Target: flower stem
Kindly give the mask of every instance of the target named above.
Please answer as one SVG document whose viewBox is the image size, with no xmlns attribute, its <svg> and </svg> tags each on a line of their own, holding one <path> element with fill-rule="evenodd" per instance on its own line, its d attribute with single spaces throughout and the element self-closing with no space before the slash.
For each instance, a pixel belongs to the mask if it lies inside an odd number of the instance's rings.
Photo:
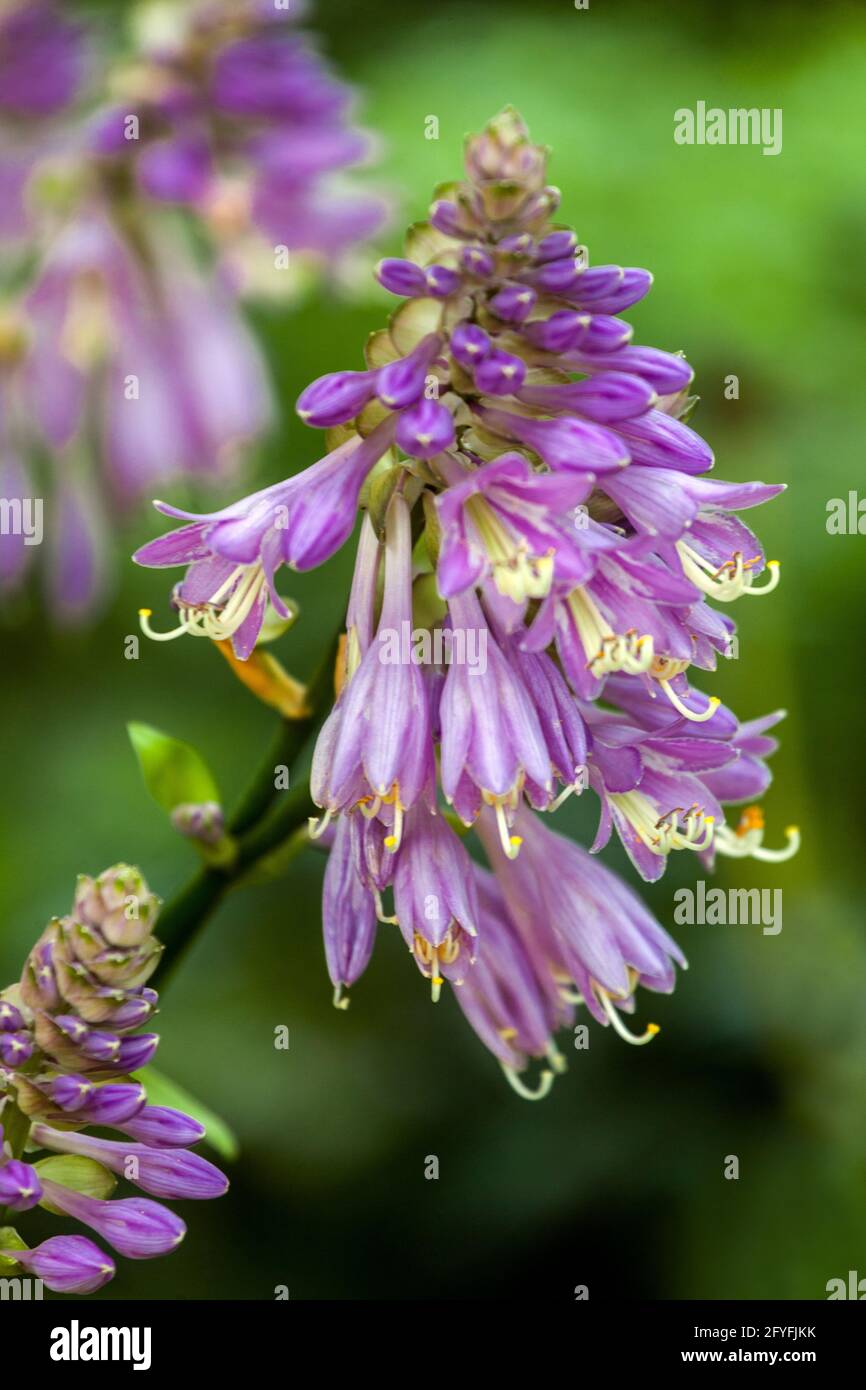
<svg viewBox="0 0 866 1390">
<path fill-rule="evenodd" d="M 237 854 L 229 864 L 205 866 L 162 908 L 157 934 L 165 947 L 153 983 L 162 984 L 225 896 L 253 868 L 303 827 L 315 810 L 306 781 L 287 794 L 277 792 L 275 772 L 279 766 L 291 767 L 324 717 L 333 699 L 333 670 L 340 635 L 336 635 L 307 689 L 307 703 L 310 713 L 301 720 L 282 720 L 272 747 L 228 826 L 237 841 Z M 281 802 L 271 816 L 267 814 L 279 796 Z"/>
</svg>

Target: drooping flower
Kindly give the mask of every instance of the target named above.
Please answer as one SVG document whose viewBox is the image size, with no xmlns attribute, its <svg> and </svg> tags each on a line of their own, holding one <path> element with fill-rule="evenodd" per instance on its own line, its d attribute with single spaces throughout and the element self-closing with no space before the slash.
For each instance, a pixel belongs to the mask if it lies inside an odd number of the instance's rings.
<svg viewBox="0 0 866 1390">
<path fill-rule="evenodd" d="M 653 277 L 639 269 L 592 265 L 574 233 L 553 223 L 560 193 L 546 181 L 546 151 L 532 144 L 517 113 L 507 110 L 467 143 L 465 180 L 447 187 L 406 240 L 406 256 L 379 262 L 378 281 L 404 302 L 367 344 L 364 361 L 307 385 L 296 405 L 301 419 L 340 440 L 334 471 L 345 479 L 336 531 L 345 539 L 356 500 L 363 515 L 333 709 L 318 738 L 311 780 L 312 800 L 325 811 L 311 833 L 331 845 L 324 899 L 327 958 L 336 991 L 358 979 L 370 956 L 376 921 L 397 926 L 437 998 L 445 979 L 521 1095 L 544 1094 L 562 1063 L 553 1036 L 579 1003 L 634 1042 L 649 1039 L 624 1027 L 637 987 L 672 990 L 679 950 L 631 892 L 597 861 L 541 825 L 568 795 L 590 791 L 601 803 L 596 852 L 616 831 L 639 874 L 655 881 L 674 851 L 690 849 L 709 867 L 716 852 L 764 856 L 759 812 L 749 807 L 736 830 L 726 824 L 724 804 L 759 796 L 766 784 L 767 724 L 746 725 L 691 681 L 729 651 L 735 623 L 711 604 L 772 591 L 779 571 L 735 512 L 772 498 L 776 485 L 711 481 L 712 450 L 691 425 L 690 368 L 680 353 L 633 345 L 631 328 L 618 315 L 646 295 Z M 476 828 L 500 885 L 471 862 L 459 831 Z M 359 493 L 352 467 L 365 448 L 378 459 Z M 533 1058 L 543 1067 L 536 1091 L 519 1078 Z"/>
<path fill-rule="evenodd" d="M 355 524 L 359 491 L 371 468 L 390 445 L 389 431 L 383 427 L 364 441 L 352 438 L 307 470 L 209 515 L 187 512 L 160 501 L 154 504 L 164 514 L 193 522 L 145 545 L 133 557 L 140 565 L 158 567 L 189 566 L 184 580 L 176 587 L 172 599 L 182 618 L 178 627 L 162 634 L 149 626 L 150 610 L 142 610 L 142 625 L 148 636 L 163 641 L 188 633 L 220 640 L 231 638 L 236 656 L 247 659 L 258 641 L 269 598 L 279 616 L 289 618 L 289 611 L 276 589 L 273 576 L 283 563 L 301 571 L 320 565 L 342 545 Z"/>
<path fill-rule="evenodd" d="M 94 879 L 80 876 L 71 913 L 50 923 L 29 955 L 20 982 L 0 994 L 0 1038 L 5 1042 L 0 1069 L 0 1124 L 14 1119 L 15 1152 L 0 1139 L 0 1204 L 22 1212 L 37 1204 L 82 1221 L 129 1258 L 150 1258 L 174 1250 L 187 1227 L 171 1210 L 148 1198 L 109 1199 L 118 1174 L 158 1198 L 208 1199 L 222 1195 L 229 1185 L 222 1172 L 186 1147 L 204 1137 L 204 1128 L 191 1117 L 167 1107 L 147 1105 L 146 1087 L 129 1075 L 152 1057 L 158 1037 L 136 1031 L 157 1010 L 157 994 L 145 983 L 158 962 L 161 948 L 152 933 L 160 905 L 137 870 L 120 863 Z M 18 1234 L 5 1229 L 0 1260 L 34 1273 L 58 1292 L 91 1292 L 114 1276 L 114 1263 L 86 1237 L 55 1237 L 29 1250 Z M 74 1156 L 85 1168 L 60 1170 L 30 1155 L 37 1151 Z M 99 1138 L 86 1132 L 91 1125 L 116 1130 L 133 1140 Z M 27 1142 L 27 1162 L 18 1156 Z"/>
</svg>

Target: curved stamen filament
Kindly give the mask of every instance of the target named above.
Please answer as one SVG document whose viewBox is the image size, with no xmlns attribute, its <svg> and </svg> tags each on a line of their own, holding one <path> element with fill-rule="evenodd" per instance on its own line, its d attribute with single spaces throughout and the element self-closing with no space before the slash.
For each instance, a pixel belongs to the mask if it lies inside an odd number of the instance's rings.
<svg viewBox="0 0 866 1390">
<path fill-rule="evenodd" d="M 308 820 L 308 831 L 309 839 L 314 841 L 321 837 L 329 825 L 333 815 L 332 809 L 328 808 L 323 816 L 319 817 L 310 817 Z"/>
<path fill-rule="evenodd" d="M 643 1034 L 638 1035 L 631 1032 L 624 1023 L 619 1012 L 612 1003 L 610 993 L 596 984 L 595 991 L 609 1021 L 622 1039 L 632 1045 L 643 1045 L 651 1041 L 659 1033 L 660 1029 L 658 1025 L 654 1023 L 648 1024 Z"/>
<path fill-rule="evenodd" d="M 654 657 L 654 641 L 650 634 L 639 635 L 635 628 L 620 634 L 614 633 L 585 589 L 577 588 L 569 595 L 568 604 L 584 651 L 588 654 L 587 667 L 596 678 L 622 670 L 629 674 L 640 674 L 649 669 Z"/>
<path fill-rule="evenodd" d="M 769 561 L 766 567 L 769 572 L 768 582 L 758 587 L 754 585 L 751 571 L 760 560 L 760 555 L 745 562 L 741 552 L 737 552 L 721 566 L 717 567 L 686 542 L 681 540 L 676 546 L 686 578 L 705 593 L 720 602 L 731 602 L 745 594 L 762 595 L 771 592 L 777 587 L 780 576 L 779 561 Z"/>
<path fill-rule="evenodd" d="M 658 683 L 675 709 L 686 718 L 693 722 L 704 722 L 712 718 L 720 704 L 720 699 L 714 696 L 708 697 L 709 701 L 708 707 L 702 712 L 697 712 L 687 707 L 671 685 L 669 680 L 662 678 Z"/>
<path fill-rule="evenodd" d="M 714 817 L 706 816 L 696 804 L 685 813 L 678 807 L 656 819 L 656 809 L 651 801 L 638 790 L 626 793 L 608 793 L 609 800 L 618 808 L 631 825 L 642 842 L 653 853 L 666 856 L 671 850 L 688 849 L 698 852 L 708 849 L 713 839 Z"/>
<path fill-rule="evenodd" d="M 521 1081 L 516 1069 L 500 1062 L 504 1074 L 510 1086 L 521 1098 L 531 1101 L 536 1101 L 542 1099 L 549 1093 L 555 1078 L 553 1071 L 545 1069 L 541 1072 L 537 1088 L 533 1091 Z"/>
<path fill-rule="evenodd" d="M 338 1009 L 344 1011 L 349 1008 L 350 1002 L 348 995 L 343 996 L 342 992 L 343 988 L 343 984 L 339 984 L 334 988 L 333 999 L 333 1006 Z"/>
<path fill-rule="evenodd" d="M 180 622 L 178 627 L 162 634 L 153 630 L 149 621 L 152 611 L 148 609 L 139 610 L 141 628 L 150 639 L 162 641 L 171 640 L 185 633 L 221 641 L 231 637 L 241 626 L 260 599 L 268 581 L 260 563 L 237 565 L 206 602 L 193 604 L 176 595 L 174 601 L 180 607 Z"/>
<path fill-rule="evenodd" d="M 716 847 L 720 853 L 733 858 L 752 857 L 764 862 L 780 863 L 792 858 L 798 852 L 801 842 L 801 835 L 798 826 L 786 827 L 787 846 L 777 851 L 763 847 L 764 819 L 759 807 L 748 807 L 743 813 L 736 831 L 725 825 L 719 826 L 716 835 Z"/>
</svg>

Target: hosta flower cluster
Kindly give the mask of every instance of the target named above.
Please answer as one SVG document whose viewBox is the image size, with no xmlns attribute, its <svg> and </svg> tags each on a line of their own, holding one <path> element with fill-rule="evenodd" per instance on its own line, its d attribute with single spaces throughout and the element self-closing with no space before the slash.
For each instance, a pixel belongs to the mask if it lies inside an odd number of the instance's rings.
<svg viewBox="0 0 866 1390">
<path fill-rule="evenodd" d="M 239 310 L 238 291 L 277 291 L 294 276 L 298 256 L 330 263 L 381 222 L 382 203 L 332 190 L 331 176 L 360 159 L 365 141 L 351 123 L 348 91 L 333 79 L 295 22 L 297 11 L 249 0 L 133 7 L 137 45 L 123 60 L 103 61 L 99 39 L 53 0 L 13 0 L 0 6 L 0 231 L 9 273 L 0 284 L 0 493 L 6 510 L 0 542 L 0 595 L 18 590 L 42 541 L 49 550 L 50 605 L 62 620 L 87 617 L 107 589 L 111 521 L 159 481 L 181 474 L 213 478 L 231 474 L 241 451 L 270 423 L 271 401 L 263 360 Z"/>
<path fill-rule="evenodd" d="M 137 870 L 121 863 L 94 878 L 80 877 L 71 914 L 50 922 L 28 957 L 20 983 L 0 992 L 0 1209 L 15 1217 L 38 1205 L 82 1223 L 116 1251 L 137 1260 L 173 1252 L 185 1235 L 185 1224 L 175 1212 L 152 1198 L 205 1199 L 222 1195 L 229 1185 L 221 1171 L 187 1147 L 204 1138 L 204 1128 L 191 1117 L 169 1107 L 148 1105 L 145 1087 L 131 1075 L 151 1060 L 159 1039 L 155 1033 L 138 1031 L 157 1011 L 157 993 L 145 984 L 159 960 L 161 948 L 152 931 L 160 905 Z M 41 1279 L 50 1289 L 67 1293 L 89 1293 L 113 1278 L 113 1259 L 89 1238 L 79 1234 L 53 1236 L 31 1249 L 17 1230 L 0 1222 L 0 1268 L 5 1276 L 20 1269 Z M 119 1175 L 149 1196 L 111 1197 Z M 121 1137 L 108 1139 L 87 1133 L 92 1128 L 115 1130 Z"/>
<path fill-rule="evenodd" d="M 403 302 L 367 345 L 365 368 L 326 375 L 303 392 L 297 408 L 308 425 L 328 430 L 329 453 L 306 471 L 209 516 L 159 508 L 190 523 L 138 552 L 143 565 L 189 565 L 173 596 L 180 624 L 164 638 L 190 633 L 232 640 L 237 657 L 250 656 L 270 605 L 286 613 L 274 579 L 281 565 L 303 570 L 319 565 L 346 541 L 363 511 L 337 701 L 318 739 L 310 789 L 323 814 L 314 831 L 332 842 L 323 893 L 327 960 L 337 993 L 358 979 L 370 956 L 378 920 L 396 923 L 435 996 L 448 979 L 465 1014 L 523 1094 L 535 1094 L 520 1077 L 531 1058 L 546 1058 L 539 1093 L 563 1064 L 553 1038 L 580 1004 L 634 1042 L 650 1039 L 625 1027 L 637 986 L 669 992 L 681 952 L 629 889 L 581 848 L 558 835 L 544 819 L 571 793 L 592 790 L 600 811 L 594 853 L 616 832 L 640 876 L 655 881 L 674 851 L 784 858 L 797 847 L 793 828 L 785 850 L 767 850 L 757 807 L 729 822 L 726 804 L 753 800 L 765 790 L 774 715 L 746 724 L 691 683 L 694 669 L 712 671 L 735 631 L 724 605 L 771 591 L 779 571 L 737 512 L 773 497 L 781 487 L 711 479 L 712 450 L 689 425 L 691 368 L 680 354 L 635 344 L 622 313 L 647 294 L 652 276 L 644 270 L 592 264 L 574 232 L 554 222 L 560 193 L 547 182 L 546 155 L 508 110 L 466 145 L 466 179 L 439 190 L 428 221 L 409 230 L 405 259 L 381 261 L 378 280 Z M 461 832 L 476 828 L 491 870 L 472 862 Z"/>
</svg>

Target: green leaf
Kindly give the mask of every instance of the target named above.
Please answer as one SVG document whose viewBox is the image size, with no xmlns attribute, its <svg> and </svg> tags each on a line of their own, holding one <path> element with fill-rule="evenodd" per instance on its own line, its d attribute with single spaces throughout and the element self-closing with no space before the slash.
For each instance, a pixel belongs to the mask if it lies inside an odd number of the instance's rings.
<svg viewBox="0 0 866 1390">
<path fill-rule="evenodd" d="M 170 1107 L 181 1111 L 195 1119 L 205 1127 L 207 1142 L 223 1157 L 233 1162 L 239 1155 L 239 1142 L 226 1122 L 179 1085 L 148 1065 L 137 1073 L 134 1079 L 143 1084 L 147 1092 L 148 1104 Z"/>
<path fill-rule="evenodd" d="M 33 1165 L 40 1176 L 84 1195 L 102 1200 L 109 1198 L 118 1184 L 114 1175 L 93 1159 L 79 1155 L 56 1155 L 39 1161 Z M 64 1214 L 45 1196 L 39 1205 L 56 1215 Z"/>
<path fill-rule="evenodd" d="M 132 722 L 127 725 L 129 736 L 138 759 L 146 786 L 159 805 L 169 812 L 182 803 L 219 802 L 220 798 L 216 782 L 200 754 L 191 746 L 143 723 Z"/>
<path fill-rule="evenodd" d="M 13 1227 L 0 1227 L 0 1251 L 7 1250 L 25 1250 L 30 1249 Z M 0 1254 L 0 1268 L 10 1269 L 17 1268 L 17 1263 L 13 1258 Z"/>
</svg>

